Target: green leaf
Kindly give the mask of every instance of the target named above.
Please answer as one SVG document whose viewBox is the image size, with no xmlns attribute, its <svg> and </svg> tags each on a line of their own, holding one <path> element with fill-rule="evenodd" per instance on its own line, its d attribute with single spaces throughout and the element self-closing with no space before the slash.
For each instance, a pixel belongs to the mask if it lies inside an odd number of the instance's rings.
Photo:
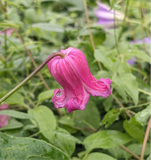
<svg viewBox="0 0 151 160">
<path fill-rule="evenodd" d="M 103 100 L 103 105 L 106 112 L 110 110 L 108 109 L 110 109 L 112 105 L 112 101 L 113 99 L 111 95 L 109 97 L 105 98 L 104 102 Z"/>
<path fill-rule="evenodd" d="M 12 136 L 19 137 L 29 137 L 30 135 L 28 131 L 23 130 L 23 127 L 15 129 L 12 129 L 3 131 L 3 133 L 8 134 Z"/>
<path fill-rule="evenodd" d="M 37 125 L 42 133 L 50 142 L 64 151 L 69 155 L 67 156 L 71 156 L 75 148 L 75 142 L 68 139 L 64 137 L 63 139 L 60 135 L 56 135 L 53 131 L 50 130 L 55 130 L 57 126 L 56 121 L 56 119 L 53 113 L 48 107 L 44 106 L 40 106 L 32 110 L 29 110 L 29 113 L 34 116 L 35 119 L 38 125 Z M 68 134 L 69 134 L 66 130 L 59 128 L 58 131 L 61 132 Z M 32 119 L 32 121 L 36 126 L 36 124 Z"/>
<path fill-rule="evenodd" d="M 114 147 L 119 146 L 128 142 L 132 140 L 128 135 L 118 131 L 112 130 L 103 130 L 105 131 L 100 131 L 89 136 L 84 140 L 85 147 L 88 152 L 90 152 L 92 150 L 96 148 L 101 148 L 105 149 Z"/>
<path fill-rule="evenodd" d="M 57 134 L 53 132 L 51 133 L 53 133 L 55 137 L 53 141 L 50 143 L 52 143 L 57 147 L 61 149 L 62 149 L 70 158 L 73 153 L 75 149 L 75 141 L 76 137 L 74 140 L 74 141 L 70 139 L 71 137 L 70 133 L 65 130 L 66 129 L 61 128 L 57 128 L 56 131 L 57 132 L 59 132 L 63 134 L 63 136 L 59 135 L 61 134 Z M 70 136 L 67 136 L 68 135 Z M 73 137 L 72 138 L 73 140 Z"/>
<path fill-rule="evenodd" d="M 151 117 L 151 103 L 147 108 L 141 111 L 136 114 L 135 115 L 135 120 L 142 126 L 143 126 L 147 125 L 147 121 L 149 117 L 150 115 Z"/>
<path fill-rule="evenodd" d="M 48 159 L 59 160 L 57 159 L 64 160 L 69 160 L 69 159 L 66 154 L 57 148 L 52 145 L 47 143 L 44 141 L 31 138 L 18 138 L 1 133 L 0 134 L 0 159 L 3 160 L 23 160 L 27 159 L 34 160 L 44 160 Z"/>
<path fill-rule="evenodd" d="M 65 138 L 78 143 L 80 144 L 84 143 L 77 138 L 69 134 L 63 133 L 65 132 L 60 132 L 56 130 L 51 130 L 54 134 Z"/>
<path fill-rule="evenodd" d="M 120 64 L 117 72 L 121 75 L 128 73 L 131 73 L 130 66 L 127 62 L 121 62 Z"/>
<path fill-rule="evenodd" d="M 108 71 L 101 70 L 103 71 L 98 71 L 96 75 L 94 77 L 97 79 L 103 78 L 107 78 L 107 77 L 111 79 L 112 77 L 112 72 Z"/>
<path fill-rule="evenodd" d="M 138 143 L 134 143 L 127 146 L 127 148 L 131 151 L 137 155 L 141 155 L 142 146 L 143 145 Z M 145 150 L 144 154 L 145 156 L 150 154 L 150 143 L 147 143 L 145 147 Z"/>
<path fill-rule="evenodd" d="M 118 159 L 123 158 L 128 159 L 133 156 L 127 152 L 120 147 L 117 147 L 113 148 L 107 149 L 111 155 Z M 135 154 L 137 155 L 141 155 L 142 145 L 142 144 L 137 143 L 133 143 L 125 147 L 127 148 L 127 149 L 131 151 Z M 145 148 L 145 152 L 144 155 L 146 156 L 150 154 L 150 145 L 151 144 L 147 143 Z"/>
<path fill-rule="evenodd" d="M 39 103 L 45 100 L 49 99 L 53 96 L 54 90 L 53 89 L 51 90 L 41 92 L 38 96 L 38 103 Z"/>
<path fill-rule="evenodd" d="M 33 120 L 34 117 L 26 113 L 21 112 L 13 110 L 2 110 L 1 112 L 0 110 L 0 115 L 6 115 L 20 119 L 31 119 L 32 118 Z"/>
<path fill-rule="evenodd" d="M 36 28 L 47 31 L 52 32 L 50 31 L 56 32 L 63 33 L 64 31 L 63 27 L 59 25 L 55 24 L 45 23 L 34 23 L 36 24 L 32 24 L 32 28 Z"/>
<path fill-rule="evenodd" d="M 120 115 L 119 110 L 113 109 L 109 111 L 105 114 L 105 115 L 102 121 L 102 124 L 106 124 L 105 127 L 106 128 L 108 128 L 113 122 L 119 118 L 119 113 Z"/>
<path fill-rule="evenodd" d="M 133 156 L 127 152 L 120 147 L 116 147 L 114 148 L 110 148 L 106 150 L 114 157 L 118 159 L 123 158 L 127 159 Z M 127 148 L 127 147 L 126 146 L 126 148 Z M 132 151 L 133 153 L 133 150 Z"/>
<path fill-rule="evenodd" d="M 94 102 L 90 101 L 89 101 L 86 106 L 85 110 L 82 111 L 78 110 L 80 111 L 75 111 L 74 120 L 76 126 L 79 127 L 84 128 L 88 128 L 97 129 L 99 127 L 100 119 L 99 111 L 98 111 L 97 107 L 96 107 Z M 83 131 L 81 132 L 87 135 L 88 133 L 85 131 Z"/>
<path fill-rule="evenodd" d="M 112 84 L 112 85 L 115 89 L 116 91 L 117 89 L 118 94 L 122 97 L 125 103 L 127 103 L 127 98 L 126 93 L 123 87 L 116 84 Z"/>
<path fill-rule="evenodd" d="M 83 160 L 77 157 L 72 157 L 72 160 Z"/>
<path fill-rule="evenodd" d="M 147 92 L 150 92 L 150 88 L 149 84 L 146 83 L 142 80 L 138 78 L 137 77 L 138 88 L 139 88 Z M 146 74 L 146 76 L 147 76 L 147 75 Z"/>
<path fill-rule="evenodd" d="M 120 76 L 114 75 L 112 79 L 115 84 L 120 87 L 123 87 L 124 89 L 130 96 L 133 100 L 135 104 L 135 106 L 138 102 L 138 91 L 136 79 L 132 74 L 127 74 Z"/>
<path fill-rule="evenodd" d="M 103 63 L 104 66 L 109 70 L 113 72 L 116 72 L 119 64 L 119 63 L 118 59 L 117 61 L 114 59 L 115 60 L 111 59 L 108 55 L 107 57 L 107 52 L 106 48 L 102 47 L 99 47 L 99 49 L 96 49 L 94 55 L 96 60 L 97 60 Z"/>
<path fill-rule="evenodd" d="M 32 23 L 36 21 L 37 17 L 36 15 L 36 11 L 32 8 L 28 8 L 30 9 L 26 9 L 24 13 L 25 17 L 28 21 L 28 22 Z"/>
<path fill-rule="evenodd" d="M 48 107 L 42 105 L 32 110 L 28 110 L 28 113 L 32 115 L 35 118 L 36 122 L 32 120 L 32 123 L 39 127 L 40 130 L 45 137 L 50 141 L 52 141 L 54 137 L 54 134 L 49 130 L 51 129 L 55 129 L 56 127 L 57 126 L 55 117 L 53 113 Z"/>
<path fill-rule="evenodd" d="M 89 154 L 85 159 L 86 160 L 116 160 L 116 159 L 106 154 L 94 152 L 94 153 Z"/>
<path fill-rule="evenodd" d="M 10 105 L 19 104 L 24 104 L 24 98 L 20 93 L 16 93 L 16 91 L 14 94 L 10 96 L 7 100 L 4 101 L 4 103 L 6 103 Z"/>
<path fill-rule="evenodd" d="M 151 160 L 151 153 L 147 158 L 146 160 Z"/>
<path fill-rule="evenodd" d="M 127 133 L 136 140 L 141 143 L 143 142 L 144 136 L 144 132 L 143 127 L 139 126 L 135 123 L 135 119 L 133 118 L 129 119 L 131 120 L 125 120 L 123 124 L 123 126 Z"/>
<path fill-rule="evenodd" d="M 0 131 L 14 129 L 23 127 L 23 124 L 22 123 L 17 121 L 16 119 L 12 118 L 10 119 L 9 120 L 9 121 L 7 125 L 3 127 L 0 128 Z"/>
<path fill-rule="evenodd" d="M 134 50 L 130 50 L 125 54 L 124 55 L 124 56 L 126 60 L 130 59 L 135 56 L 136 57 L 141 59 L 149 63 L 150 63 L 150 57 L 142 51 L 141 50 L 133 49 Z"/>
<path fill-rule="evenodd" d="M 74 125 L 74 123 L 73 119 L 69 116 L 65 115 L 66 116 L 62 116 L 59 120 L 59 123 L 71 126 L 72 125 Z"/>
</svg>

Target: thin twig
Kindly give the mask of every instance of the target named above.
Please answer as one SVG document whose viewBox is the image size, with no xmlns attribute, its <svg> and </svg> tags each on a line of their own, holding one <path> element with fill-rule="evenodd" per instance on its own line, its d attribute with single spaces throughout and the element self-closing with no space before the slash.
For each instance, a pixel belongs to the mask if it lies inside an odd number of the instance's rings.
<svg viewBox="0 0 151 160">
<path fill-rule="evenodd" d="M 29 56 L 32 61 L 35 68 L 37 68 L 38 67 L 32 55 L 28 49 L 25 45 L 23 40 L 20 35 L 18 31 L 14 28 L 14 30 L 20 40 L 24 47 Z M 47 90 L 49 90 L 49 87 L 45 81 L 41 73 L 39 72 L 38 74 L 40 78 L 44 84 Z"/>
<path fill-rule="evenodd" d="M 29 56 L 32 61 L 35 68 L 37 68 L 38 67 L 32 55 L 28 49 L 25 45 L 25 44 L 18 31 L 16 30 L 18 29 L 13 28 L 13 29 L 17 35 L 24 47 Z M 40 78 L 44 84 L 47 90 L 49 90 L 49 87 L 45 81 L 41 73 L 39 72 L 38 74 Z M 0 0 L 0 6 L 4 14 L 6 13 L 6 9 L 1 2 Z M 9 21 L 10 19 L 7 14 L 6 17 Z"/>
<path fill-rule="evenodd" d="M 125 108 L 121 102 L 120 102 L 116 96 L 112 95 L 112 96 L 120 106 L 120 107 Z M 129 111 L 125 111 L 130 118 L 131 118 L 131 115 L 127 112 Z"/>
<path fill-rule="evenodd" d="M 140 0 L 140 7 L 139 8 L 141 21 L 141 34 L 143 41 L 143 45 L 144 49 L 149 56 L 150 56 L 150 54 L 147 49 L 144 41 L 144 34 L 143 29 L 144 19 L 144 15 L 142 5 L 142 0 Z M 148 33 L 147 30 L 146 32 Z"/>
<path fill-rule="evenodd" d="M 150 96 L 151 96 L 151 93 L 150 93 L 138 88 L 138 92 L 139 91 Z"/>
<path fill-rule="evenodd" d="M 36 74 L 47 64 L 50 60 L 57 56 L 60 56 L 62 59 L 65 55 L 63 53 L 59 52 L 56 52 L 51 55 L 38 67 L 27 77 L 13 89 L 3 97 L 0 99 L 0 104 L 14 93 L 24 85 Z"/>
<path fill-rule="evenodd" d="M 140 160 L 143 160 L 144 156 L 145 149 L 147 141 L 148 138 L 151 125 L 151 116 L 150 119 L 149 119 L 146 131 L 143 143 L 142 147 L 141 156 Z"/>
<path fill-rule="evenodd" d="M 89 20 L 89 16 L 87 8 L 87 4 L 85 0 L 83 0 L 85 11 L 87 24 L 89 32 L 91 42 L 93 49 L 94 53 L 95 51 L 95 45 L 93 39 L 92 33 L 90 27 Z M 100 69 L 101 71 L 102 69 L 102 67 L 100 62 L 98 60 L 97 62 Z"/>
<path fill-rule="evenodd" d="M 120 146 L 121 148 L 125 150 L 125 151 L 129 153 L 134 157 L 140 160 L 140 157 L 135 154 L 126 148 L 125 146 L 121 145 Z"/>
</svg>

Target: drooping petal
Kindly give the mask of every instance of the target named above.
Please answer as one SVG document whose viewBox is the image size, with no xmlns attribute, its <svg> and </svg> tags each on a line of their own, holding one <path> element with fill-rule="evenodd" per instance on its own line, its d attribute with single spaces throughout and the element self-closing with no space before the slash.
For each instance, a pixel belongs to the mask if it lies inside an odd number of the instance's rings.
<svg viewBox="0 0 151 160">
<path fill-rule="evenodd" d="M 69 99 L 69 96 L 67 92 L 66 92 L 62 89 L 56 89 L 54 92 L 54 94 L 52 98 L 52 101 L 55 107 L 56 108 L 60 108 L 64 107 L 66 103 Z"/>
<path fill-rule="evenodd" d="M 89 93 L 93 96 L 97 96 L 108 97 L 111 93 L 110 84 L 113 82 L 108 78 L 105 79 L 101 78 L 99 80 L 95 80 L 94 82 L 90 84 L 85 86 L 85 87 L 88 92 Z"/>
<path fill-rule="evenodd" d="M 112 81 L 108 78 L 104 79 L 102 78 L 98 80 L 95 79 L 90 72 L 86 59 L 84 55 L 80 50 L 76 49 L 72 50 L 71 50 L 69 54 L 71 58 L 69 60 L 71 64 L 74 64 L 73 67 L 76 73 L 76 75 L 79 75 L 83 83 L 83 85 L 87 91 L 89 93 L 94 96 L 99 96 L 106 97 L 110 95 L 111 93 L 110 85 Z"/>
<path fill-rule="evenodd" d="M 7 125 L 8 123 L 8 119 L 9 121 L 10 117 L 5 115 L 0 115 L 0 128 Z"/>
<path fill-rule="evenodd" d="M 4 105 L 0 105 L 0 110 L 4 110 L 7 109 L 9 105 L 7 104 L 2 104 Z"/>
<path fill-rule="evenodd" d="M 84 110 L 87 103 L 90 95 L 86 92 L 88 91 L 85 91 L 85 93 L 83 97 L 83 102 L 82 100 L 83 103 L 79 105 L 79 102 L 78 104 L 77 99 L 71 98 L 68 100 L 65 106 L 68 112 L 69 113 L 70 113 L 75 110 Z"/>
</svg>

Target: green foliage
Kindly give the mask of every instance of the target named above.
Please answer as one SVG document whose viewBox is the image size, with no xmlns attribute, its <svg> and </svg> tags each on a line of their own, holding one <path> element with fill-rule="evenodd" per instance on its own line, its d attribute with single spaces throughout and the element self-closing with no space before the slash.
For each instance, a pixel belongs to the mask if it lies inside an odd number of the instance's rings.
<svg viewBox="0 0 151 160">
<path fill-rule="evenodd" d="M 13 110 L 2 110 L 1 112 L 0 110 L 0 115 L 6 115 L 17 118 L 22 119 L 27 119 L 34 118 L 34 117 L 26 113 L 21 112 Z"/>
<path fill-rule="evenodd" d="M 115 147 L 126 143 L 132 140 L 128 135 L 118 131 L 110 130 L 106 130 L 104 131 L 100 131 L 89 136 L 84 140 L 84 145 L 85 143 L 86 150 L 90 152 L 92 149 L 99 148 L 103 148 L 105 149 Z"/>
<path fill-rule="evenodd" d="M 102 121 L 102 124 L 106 124 L 105 127 L 108 128 L 113 122 L 119 118 L 119 111 L 114 109 L 113 109 L 109 111 L 108 111 L 106 115 L 104 117 Z"/>
<path fill-rule="evenodd" d="M 141 143 L 143 142 L 144 132 L 144 128 L 140 126 L 136 123 L 134 118 L 129 119 L 131 120 L 125 120 L 123 124 L 124 128 L 128 134 L 136 140 Z"/>
<path fill-rule="evenodd" d="M 49 91 L 44 91 L 39 94 L 38 97 L 38 102 L 41 102 L 48 99 L 52 97 L 53 95 L 54 90 L 47 90 Z"/>
<path fill-rule="evenodd" d="M 126 18 L 121 22 L 119 21 L 116 27 L 104 27 L 97 23 L 95 12 L 98 8 L 96 1 L 92 0 L 28 0 L 4 0 L 0 2 L 0 99 L 4 96 L 28 76 L 35 70 L 34 60 L 38 66 L 50 55 L 68 47 L 72 47 L 80 49 L 86 57 L 92 75 L 97 79 L 109 77 L 112 81 L 111 87 L 112 93 L 108 98 L 90 96 L 89 101 L 83 111 L 78 110 L 68 114 L 65 108 L 55 109 L 51 100 L 55 89 L 62 88 L 50 74 L 46 66 L 40 72 L 42 76 L 49 88 L 45 86 L 38 74 L 33 77 L 30 81 L 4 101 L 0 106 L 0 117 L 10 116 L 7 126 L 0 127 L 0 159 L 12 159 L 19 160 L 30 159 L 34 160 L 53 159 L 60 160 L 64 159 L 81 160 L 112 160 L 119 159 L 117 160 L 137 159 L 119 146 L 123 145 L 138 156 L 141 156 L 142 146 L 148 122 L 151 115 L 150 95 L 150 55 L 151 57 L 150 43 L 146 42 L 145 37 L 150 37 L 150 26 L 151 22 L 150 13 L 150 7 L 151 3 L 149 0 L 141 1 L 130 0 L 122 1 L 117 0 L 99 1 L 118 11 Z M 145 148 L 144 159 L 150 160 L 150 135 Z M 136 58 L 135 63 L 131 66 L 127 61 L 134 57 Z M 5 35 L 4 31 L 10 29 L 16 29 L 9 35 Z M 6 110 L 2 110 L 1 107 L 5 103 L 10 105 Z M 88 15 L 85 10 L 84 1 L 87 3 Z M 106 17 L 105 12 L 101 15 Z M 137 43 L 137 40 L 144 40 Z M 89 15 L 89 20 L 85 18 Z M 29 55 L 29 51 L 33 58 Z M 90 34 L 91 29 L 92 37 Z"/>
<path fill-rule="evenodd" d="M 75 140 L 73 141 L 71 141 L 71 137 L 70 134 L 65 130 L 61 128 L 57 128 L 57 130 L 55 133 L 54 128 L 55 130 L 57 126 L 56 119 L 52 111 L 45 106 L 39 106 L 33 110 L 29 110 L 29 114 L 33 115 L 36 121 L 36 123 L 33 119 L 32 121 L 40 130 L 40 131 L 45 137 L 50 142 L 59 148 L 60 148 L 64 151 L 70 156 L 71 156 L 75 148 Z M 58 133 L 60 134 L 56 134 L 56 132 Z M 63 135 L 63 139 L 62 137 Z M 68 135 L 69 134 L 69 137 Z"/>
<path fill-rule="evenodd" d="M 45 142 L 41 140 L 39 140 L 28 138 L 16 138 L 12 136 L 7 135 L 2 133 L 0 133 L 0 154 L 1 152 L 0 156 L 1 160 L 8 159 L 16 160 L 25 159 L 35 160 L 34 159 L 40 160 L 51 159 L 49 158 L 56 160 L 60 159 L 65 160 L 69 160 L 65 153 L 60 150 L 52 145 Z M 8 149 L 9 147 L 9 151 Z"/>
<path fill-rule="evenodd" d="M 103 160 L 116 160 L 116 159 L 108 155 L 101 153 L 94 153 L 96 152 L 89 154 L 86 158 L 85 160 L 93 160 L 91 159 L 96 160 L 100 159 Z"/>
</svg>

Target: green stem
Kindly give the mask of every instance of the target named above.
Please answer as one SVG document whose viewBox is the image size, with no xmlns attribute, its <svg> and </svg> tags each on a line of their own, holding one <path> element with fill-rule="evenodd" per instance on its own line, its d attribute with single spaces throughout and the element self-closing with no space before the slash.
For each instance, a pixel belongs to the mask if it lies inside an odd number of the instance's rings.
<svg viewBox="0 0 151 160">
<path fill-rule="evenodd" d="M 150 104 L 150 102 L 146 102 L 148 103 L 144 103 L 136 106 L 126 107 L 125 110 L 134 109 L 132 108 L 142 107 L 142 106 Z"/>
<path fill-rule="evenodd" d="M 138 92 L 139 91 L 150 96 L 151 96 L 151 93 L 150 93 L 138 88 Z"/>
<path fill-rule="evenodd" d="M 144 160 L 145 146 L 146 148 L 147 140 L 149 135 L 151 124 L 151 116 L 150 119 L 149 119 L 146 131 L 143 143 L 142 147 L 141 156 L 140 160 Z"/>
<path fill-rule="evenodd" d="M 13 89 L 3 97 L 0 99 L 0 104 L 14 93 L 24 85 L 36 74 L 47 64 L 50 60 L 57 56 L 61 56 L 59 57 L 63 58 L 66 56 L 62 53 L 60 52 L 56 52 L 51 55 L 38 67 L 26 78 L 19 84 Z"/>
<path fill-rule="evenodd" d="M 7 30 L 3 31 L 5 32 L 5 54 L 7 51 Z M 5 7 L 7 10 L 7 2 L 5 0 Z M 7 16 L 5 14 L 5 20 L 7 20 Z"/>
<path fill-rule="evenodd" d="M 125 25 L 127 14 L 128 12 L 129 0 L 127 0 L 126 5 L 125 14 L 124 19 L 122 23 L 122 27 L 120 32 L 118 38 L 117 42 L 119 42 L 123 33 L 123 32 Z"/>
</svg>

